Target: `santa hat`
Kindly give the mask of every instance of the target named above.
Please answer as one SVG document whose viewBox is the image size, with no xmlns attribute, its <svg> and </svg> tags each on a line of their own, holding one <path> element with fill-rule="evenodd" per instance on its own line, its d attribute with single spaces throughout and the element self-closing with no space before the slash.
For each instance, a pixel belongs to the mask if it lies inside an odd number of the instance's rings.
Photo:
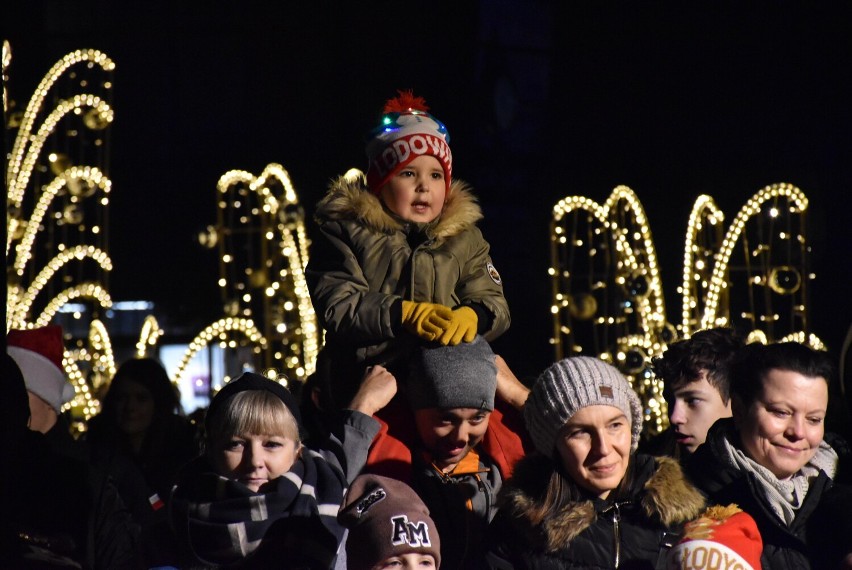
<svg viewBox="0 0 852 570">
<path fill-rule="evenodd" d="M 754 520 L 749 514 L 739 509 L 735 503 L 727 506 L 714 506 L 707 509 L 699 518 L 686 524 L 684 528 L 684 537 L 673 547 L 668 556 L 668 566 L 669 570 L 727 568 L 741 570 L 758 570 L 762 567 L 760 560 L 763 548 L 763 542 Z"/>
<path fill-rule="evenodd" d="M 23 374 L 27 390 L 35 394 L 49 404 L 59 413 L 63 404 L 72 400 L 75 394 L 74 387 L 67 381 L 62 364 L 64 349 L 61 326 L 52 325 L 40 328 L 21 330 L 10 330 L 7 335 L 7 352 L 15 361 Z"/>
<path fill-rule="evenodd" d="M 452 157 L 449 145 L 450 138 L 446 126 L 436 118 L 427 112 L 429 108 L 422 97 L 414 96 L 411 91 L 398 91 L 399 96 L 386 102 L 380 124 L 368 134 L 366 152 L 369 162 L 367 177 L 367 184 L 372 191 L 377 193 L 395 173 L 420 156 L 426 155 L 435 157 L 442 166 L 447 192 L 449 192 L 452 174 Z"/>
<path fill-rule="evenodd" d="M 372 474 L 363 474 L 355 479 L 347 493 L 338 515 L 339 522 L 350 530 L 346 543 L 347 566 L 351 570 L 367 570 L 393 556 L 414 553 L 434 556 L 436 568 L 441 566 L 440 541 L 434 522 L 430 517 L 428 509 L 418 495 L 407 485 L 399 480 Z"/>
</svg>

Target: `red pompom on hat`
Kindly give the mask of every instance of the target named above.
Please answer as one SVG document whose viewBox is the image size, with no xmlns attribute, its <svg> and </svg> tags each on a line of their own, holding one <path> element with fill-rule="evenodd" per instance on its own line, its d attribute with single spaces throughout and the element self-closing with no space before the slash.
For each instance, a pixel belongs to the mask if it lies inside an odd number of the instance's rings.
<svg viewBox="0 0 852 570">
<path fill-rule="evenodd" d="M 74 387 L 67 381 L 62 364 L 64 352 L 61 326 L 51 325 L 41 328 L 18 330 L 10 330 L 7 335 L 7 353 L 15 360 L 23 375 L 27 390 L 35 394 L 52 406 L 59 413 L 62 405 L 70 401 L 75 395 Z"/>
<path fill-rule="evenodd" d="M 667 569 L 672 570 L 707 570 L 721 568 L 736 570 L 759 570 L 761 566 L 761 556 L 763 548 L 763 542 L 754 520 L 749 514 L 739 509 L 735 503 L 727 506 L 710 506 L 701 516 L 685 525 L 683 538 L 669 551 Z"/>
<path fill-rule="evenodd" d="M 393 175 L 419 156 L 427 155 L 435 157 L 441 163 L 448 193 L 452 176 L 452 156 L 449 145 L 450 138 L 445 125 L 436 118 L 427 112 L 429 108 L 422 97 L 416 96 L 410 90 L 404 91 L 400 90 L 397 97 L 388 100 L 385 104 L 380 124 L 368 134 L 366 152 L 369 163 L 367 174 L 367 184 L 372 191 L 377 193 Z"/>
</svg>

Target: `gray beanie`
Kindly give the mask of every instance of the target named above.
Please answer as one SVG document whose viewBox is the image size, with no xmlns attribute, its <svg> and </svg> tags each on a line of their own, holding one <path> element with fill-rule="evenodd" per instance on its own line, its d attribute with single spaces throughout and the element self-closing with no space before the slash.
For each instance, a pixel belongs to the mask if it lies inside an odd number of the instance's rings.
<svg viewBox="0 0 852 570">
<path fill-rule="evenodd" d="M 494 407 L 497 371 L 494 354 L 489 345 L 482 336 L 476 336 L 472 342 L 451 346 L 425 347 L 418 349 L 411 360 L 409 377 L 406 388 L 409 403 L 414 410 L 430 408 L 473 408 L 492 411 Z"/>
<path fill-rule="evenodd" d="M 636 451 L 643 422 L 643 415 L 640 400 L 625 377 L 613 366 L 593 357 L 578 356 L 564 359 L 555 363 L 542 373 L 535 383 L 523 409 L 526 427 L 537 450 L 548 457 L 553 456 L 558 432 L 571 417 L 584 407 L 595 405 L 606 405 L 618 408 L 630 419 L 632 431 L 631 452 Z"/>
</svg>

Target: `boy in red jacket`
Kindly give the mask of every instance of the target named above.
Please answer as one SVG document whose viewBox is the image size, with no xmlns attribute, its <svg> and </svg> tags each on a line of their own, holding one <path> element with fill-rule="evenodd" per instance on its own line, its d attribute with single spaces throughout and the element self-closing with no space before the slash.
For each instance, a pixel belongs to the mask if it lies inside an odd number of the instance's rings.
<svg viewBox="0 0 852 570">
<path fill-rule="evenodd" d="M 524 455 L 523 434 L 517 411 L 523 405 L 528 391 L 516 378 L 483 338 L 478 337 L 472 342 L 454 346 L 422 348 L 413 357 L 410 367 L 411 372 L 403 387 L 410 410 L 399 411 L 381 430 L 371 450 L 365 471 L 394 477 L 408 483 L 420 496 L 428 508 L 442 538 L 442 568 L 484 568 L 484 554 L 481 549 L 488 524 L 496 513 L 496 496 L 516 461 Z M 505 414 L 495 407 L 495 393 L 506 403 Z"/>
</svg>

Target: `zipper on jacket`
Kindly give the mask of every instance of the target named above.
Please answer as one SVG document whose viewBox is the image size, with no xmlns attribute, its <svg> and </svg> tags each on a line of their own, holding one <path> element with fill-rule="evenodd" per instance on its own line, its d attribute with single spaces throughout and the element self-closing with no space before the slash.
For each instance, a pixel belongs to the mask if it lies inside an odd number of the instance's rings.
<svg viewBox="0 0 852 570">
<path fill-rule="evenodd" d="M 613 568 L 618 569 L 620 566 L 620 551 L 621 547 L 620 530 L 620 523 L 621 519 L 620 510 L 620 505 L 623 503 L 614 502 L 613 504 L 602 511 L 602 514 L 611 511 L 611 517 L 613 528 L 614 563 Z"/>
<path fill-rule="evenodd" d="M 620 565 L 620 518 L 619 503 L 614 503 L 613 520 L 613 524 L 615 548 L 615 562 L 614 566 L 617 570 Z"/>
</svg>

